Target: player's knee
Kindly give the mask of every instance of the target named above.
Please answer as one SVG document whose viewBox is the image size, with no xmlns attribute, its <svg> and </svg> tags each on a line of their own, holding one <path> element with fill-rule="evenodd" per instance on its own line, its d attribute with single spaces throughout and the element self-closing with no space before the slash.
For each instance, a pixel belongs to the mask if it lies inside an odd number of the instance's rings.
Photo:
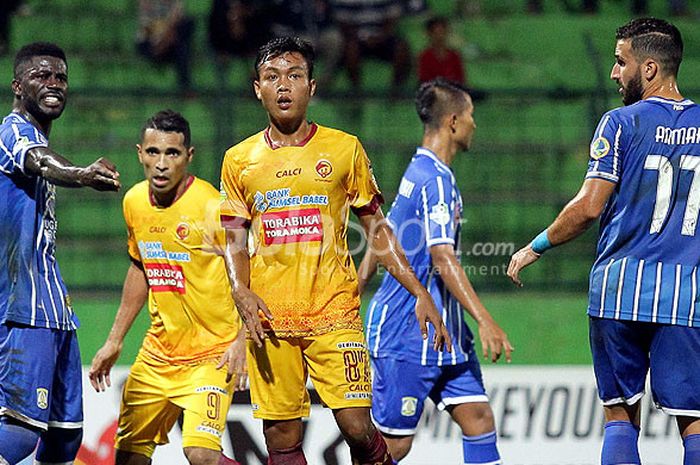
<svg viewBox="0 0 700 465">
<path fill-rule="evenodd" d="M 24 424 L 16 421 L 7 417 L 0 417 L 0 465 L 8 464 L 12 465 L 19 462 L 32 453 L 39 438 L 39 431 Z"/>
<path fill-rule="evenodd" d="M 37 449 L 35 465 L 51 464 L 72 462 L 76 457 L 81 444 L 83 433 L 83 428 L 50 428 L 42 434 L 38 449 Z"/>
<path fill-rule="evenodd" d="M 365 422 L 365 419 L 358 418 L 351 421 L 347 421 L 340 425 L 339 425 L 342 433 L 345 439 L 351 447 L 354 446 L 360 446 L 365 444 L 370 441 L 374 432 L 374 428 L 368 418 Z"/>
<path fill-rule="evenodd" d="M 493 431 L 495 428 L 495 421 L 492 409 L 488 403 L 482 403 L 462 404 L 455 409 L 464 409 L 458 414 L 454 414 L 458 412 L 453 412 L 453 417 L 457 422 L 461 428 L 464 435 L 471 436 L 478 435 Z"/>
<path fill-rule="evenodd" d="M 412 448 L 413 436 L 384 436 L 389 451 L 392 457 L 396 461 L 400 461 L 407 456 L 411 449 Z"/>
<path fill-rule="evenodd" d="M 191 465 L 218 465 L 222 452 L 200 447 L 186 447 L 184 450 L 184 454 Z"/>
</svg>

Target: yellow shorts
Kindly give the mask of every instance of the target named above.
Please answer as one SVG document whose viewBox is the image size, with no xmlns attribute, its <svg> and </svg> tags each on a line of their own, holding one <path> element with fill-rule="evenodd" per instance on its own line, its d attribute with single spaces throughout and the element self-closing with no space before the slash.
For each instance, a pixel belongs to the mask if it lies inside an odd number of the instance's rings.
<svg viewBox="0 0 700 465">
<path fill-rule="evenodd" d="M 371 379 L 369 361 L 363 333 L 355 330 L 341 330 L 318 336 L 282 339 L 273 337 L 266 338 L 262 348 L 258 348 L 253 341 L 248 340 L 248 362 L 252 404 L 254 417 L 271 420 L 285 420 L 309 416 L 310 400 L 305 381 L 309 375 L 323 403 L 331 409 L 371 406 Z"/>
<path fill-rule="evenodd" d="M 196 364 L 182 365 L 173 365 L 139 354 L 132 368 L 123 390 L 118 430 L 115 443 L 117 449 L 151 457 L 157 445 L 168 443 L 168 433 L 184 410 L 182 447 L 199 447 L 221 451 L 221 439 L 225 429 L 227 413 L 233 396 L 233 379 L 226 384 L 226 367 L 216 370 L 216 361 L 207 361 Z"/>
</svg>

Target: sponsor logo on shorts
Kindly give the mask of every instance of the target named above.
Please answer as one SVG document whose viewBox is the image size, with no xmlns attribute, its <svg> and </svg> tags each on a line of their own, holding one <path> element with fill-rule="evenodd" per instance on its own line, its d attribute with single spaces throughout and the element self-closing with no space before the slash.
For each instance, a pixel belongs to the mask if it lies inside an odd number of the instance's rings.
<svg viewBox="0 0 700 465">
<path fill-rule="evenodd" d="M 323 237 L 323 229 L 320 209 L 316 208 L 307 208 L 309 209 L 290 210 L 278 212 L 269 212 L 262 215 L 262 221 L 265 245 L 303 242 L 322 241 Z"/>
<path fill-rule="evenodd" d="M 182 294 L 186 294 L 184 272 L 183 274 L 182 266 L 178 265 L 147 263 L 144 265 L 149 287 L 152 292 L 176 292 Z"/>
<path fill-rule="evenodd" d="M 37 388 L 36 391 L 37 395 L 37 399 L 36 403 L 39 408 L 43 410 L 47 409 L 48 407 L 48 389 L 44 388 Z"/>
<path fill-rule="evenodd" d="M 337 348 L 342 350 L 345 349 L 364 349 L 366 345 L 362 342 L 354 341 L 349 341 L 347 342 L 341 342 L 337 343 Z"/>
<path fill-rule="evenodd" d="M 401 416 L 412 416 L 416 414 L 417 405 L 418 399 L 414 397 L 406 396 L 407 397 L 402 397 L 401 402 L 402 402 L 401 407 Z"/>
<path fill-rule="evenodd" d="M 229 394 L 227 390 L 217 386 L 213 386 L 209 385 L 207 386 L 202 386 L 195 388 L 195 392 L 199 393 L 204 392 L 215 392 L 220 393 L 225 395 Z"/>
<path fill-rule="evenodd" d="M 353 400 L 370 399 L 371 401 L 372 395 L 372 394 L 368 392 L 346 392 L 344 396 L 345 400 Z"/>
<path fill-rule="evenodd" d="M 199 425 L 196 429 L 196 431 L 205 433 L 210 434 L 217 437 L 217 438 L 221 438 L 224 434 L 211 426 L 207 426 L 203 424 L 204 425 Z"/>
</svg>

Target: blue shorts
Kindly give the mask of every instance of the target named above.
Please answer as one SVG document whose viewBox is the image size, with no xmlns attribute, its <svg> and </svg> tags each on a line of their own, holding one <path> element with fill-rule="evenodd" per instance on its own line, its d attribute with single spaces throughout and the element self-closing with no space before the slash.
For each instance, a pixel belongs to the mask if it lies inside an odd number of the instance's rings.
<svg viewBox="0 0 700 465">
<path fill-rule="evenodd" d="M 599 396 L 605 405 L 613 405 L 621 403 L 635 404 L 644 394 L 646 376 L 649 371 L 653 400 L 662 411 L 672 415 L 700 417 L 700 369 L 700 328 L 642 322 L 624 321 L 589 317 L 589 335 Z"/>
<path fill-rule="evenodd" d="M 82 402 L 82 369 L 76 332 L 25 326 L 5 323 L 0 326 L 0 415 L 7 415 L 37 428 L 44 429 L 49 427 L 72 428 L 81 428 L 83 419 Z"/>
<path fill-rule="evenodd" d="M 414 435 L 424 407 L 424 401 L 429 396 L 441 411 L 449 406 L 473 402 L 489 402 L 482 381 L 481 371 L 476 355 L 472 349 L 467 362 L 455 365 L 439 366 L 423 366 L 419 364 L 387 358 L 372 358 L 373 378 L 373 392 L 372 415 L 379 430 L 384 433 L 401 436 Z"/>
</svg>

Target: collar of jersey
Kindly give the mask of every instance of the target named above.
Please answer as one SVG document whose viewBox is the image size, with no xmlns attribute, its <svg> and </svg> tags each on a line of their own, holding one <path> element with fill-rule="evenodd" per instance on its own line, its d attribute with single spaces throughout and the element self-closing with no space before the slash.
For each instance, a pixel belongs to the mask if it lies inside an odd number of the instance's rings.
<svg viewBox="0 0 700 465">
<path fill-rule="evenodd" d="M 646 99 L 646 100 L 651 101 L 676 105 L 680 105 L 685 106 L 694 104 L 695 103 L 691 100 L 686 98 L 686 99 L 680 101 L 676 101 L 671 99 L 667 99 L 660 97 L 653 96 Z"/>
<path fill-rule="evenodd" d="M 447 165 L 441 160 L 438 157 L 435 153 L 423 147 L 418 147 L 416 150 L 416 157 L 421 155 L 426 156 L 432 159 L 437 164 L 450 172 L 451 170 L 448 165 Z"/>
<path fill-rule="evenodd" d="M 309 133 L 303 140 L 296 144 L 290 147 L 302 147 L 306 145 L 316 133 L 318 128 L 317 124 L 311 121 L 310 125 L 310 129 Z M 269 134 L 270 127 L 268 126 L 264 131 L 264 139 L 270 149 L 275 150 L 281 148 L 288 146 L 282 146 L 274 143 L 270 137 Z"/>
<path fill-rule="evenodd" d="M 16 117 L 18 118 L 27 124 L 29 124 L 33 126 L 42 136 L 46 137 L 42 131 L 38 127 L 34 126 L 32 122 L 28 120 L 25 116 L 20 113 L 16 111 L 12 111 L 8 116 L 9 117 Z"/>
</svg>

